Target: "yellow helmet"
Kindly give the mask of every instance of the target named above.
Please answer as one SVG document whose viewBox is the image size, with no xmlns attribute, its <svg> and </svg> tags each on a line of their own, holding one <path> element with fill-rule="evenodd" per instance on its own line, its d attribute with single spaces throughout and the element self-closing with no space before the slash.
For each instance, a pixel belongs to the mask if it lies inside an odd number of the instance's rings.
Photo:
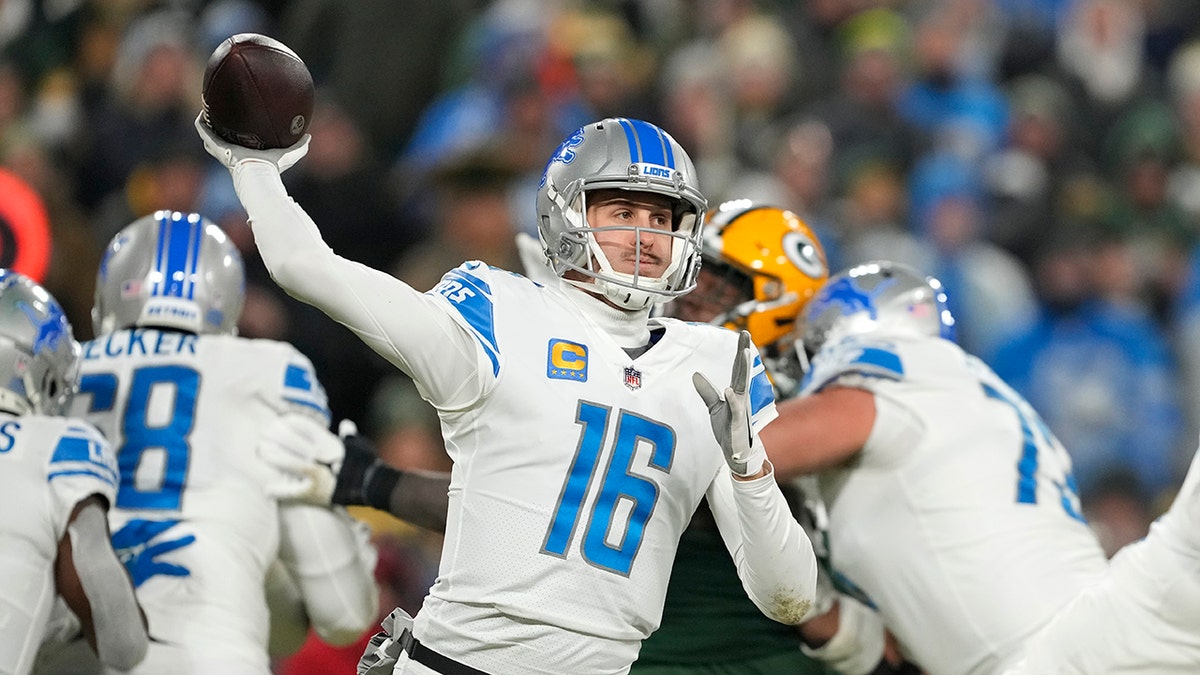
<svg viewBox="0 0 1200 675">
<path fill-rule="evenodd" d="M 801 312 L 828 278 L 829 272 L 824 250 L 810 227 L 794 212 L 745 200 L 727 201 L 711 212 L 702 236 L 702 276 L 710 276 L 714 272 L 725 279 L 726 288 L 735 287 L 741 289 L 736 305 L 726 302 L 722 312 L 709 322 L 737 330 L 747 330 L 756 346 L 767 356 L 776 356 L 785 345 L 778 345 L 782 339 L 791 337 L 794 325 Z"/>
</svg>

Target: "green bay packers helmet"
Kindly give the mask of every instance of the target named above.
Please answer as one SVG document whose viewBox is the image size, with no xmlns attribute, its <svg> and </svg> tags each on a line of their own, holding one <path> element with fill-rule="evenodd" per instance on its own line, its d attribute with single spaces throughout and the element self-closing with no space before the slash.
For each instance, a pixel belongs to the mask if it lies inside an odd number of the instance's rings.
<svg viewBox="0 0 1200 675">
<path fill-rule="evenodd" d="M 234 245 L 218 226 L 197 214 L 168 211 L 159 211 L 134 221 L 114 236 L 104 254 L 98 273 L 92 317 L 95 334 L 100 335 L 135 326 L 169 328 L 200 334 L 234 334 L 245 297 L 245 276 L 242 258 Z"/>
<path fill-rule="evenodd" d="M 0 409 L 17 414 L 35 413 L 49 415 L 63 414 L 77 390 L 80 374 L 80 348 L 60 305 L 48 291 L 25 276 L 10 270 L 0 269 Z"/>
<path fill-rule="evenodd" d="M 736 330 L 748 330 L 756 346 L 763 350 L 791 334 L 795 323 L 804 307 L 828 278 L 828 268 L 824 251 L 810 227 L 795 212 L 746 200 L 734 200 L 722 204 L 711 213 L 702 238 L 702 254 L 705 267 L 745 290 L 745 300 L 728 308 L 711 322 Z"/>
<path fill-rule="evenodd" d="M 537 192 L 536 206 L 541 243 L 555 273 L 560 276 L 572 270 L 586 279 L 566 279 L 570 283 L 598 294 L 625 309 L 641 309 L 691 291 L 700 264 L 699 243 L 707 203 L 698 186 L 695 169 L 687 153 L 669 134 L 653 124 L 634 119 L 610 118 L 580 128 L 562 142 L 547 164 Z M 613 189 L 654 193 L 667 196 L 673 203 L 673 230 L 668 235 L 672 237 L 671 262 L 661 277 L 652 278 L 635 273 L 616 272 L 592 235 L 598 229 L 587 223 L 588 192 Z M 634 225 L 603 229 L 642 230 Z"/>
<path fill-rule="evenodd" d="M 810 227 L 793 211 L 747 200 L 734 200 L 723 203 L 711 212 L 702 237 L 702 267 L 698 289 L 678 301 L 677 314 L 690 319 L 696 318 L 734 330 L 747 330 L 759 350 L 773 382 L 784 394 L 800 375 L 790 347 L 795 335 L 795 324 L 806 305 L 828 278 L 828 268 L 824 250 Z"/>
<path fill-rule="evenodd" d="M 831 277 L 806 309 L 804 315 L 803 354 L 810 359 L 826 344 L 848 336 L 880 332 L 892 335 L 916 335 L 955 340 L 955 320 L 948 308 L 946 294 L 940 281 L 903 264 L 881 260 L 860 264 Z"/>
</svg>

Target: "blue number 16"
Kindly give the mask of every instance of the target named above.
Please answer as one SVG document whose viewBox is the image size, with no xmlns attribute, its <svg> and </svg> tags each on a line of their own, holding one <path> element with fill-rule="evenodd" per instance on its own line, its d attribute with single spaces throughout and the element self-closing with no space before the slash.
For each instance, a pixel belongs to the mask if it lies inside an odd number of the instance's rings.
<svg viewBox="0 0 1200 675">
<path fill-rule="evenodd" d="M 193 428 L 200 375 L 195 369 L 171 365 L 139 368 L 133 372 L 127 404 L 121 422 L 121 446 L 116 450 L 121 482 L 116 501 L 118 508 L 175 510 L 180 508 L 190 455 L 189 435 Z M 92 394 L 90 412 L 102 412 L 113 408 L 118 379 L 111 372 L 85 375 L 80 382 L 80 391 Z M 139 467 L 150 450 L 163 451 L 162 473 L 155 488 L 139 489 L 135 480 Z M 147 418 L 152 393 L 157 386 L 172 388 L 172 406 L 163 424 L 151 425 Z"/>
<path fill-rule="evenodd" d="M 629 473 L 639 441 L 652 445 L 648 466 L 667 474 L 670 469 L 675 446 L 675 435 L 672 428 L 622 409 L 618 416 L 612 451 L 587 521 L 581 549 L 584 559 L 593 565 L 623 575 L 628 575 L 644 535 L 646 524 L 654 510 L 659 491 L 657 484 L 648 478 Z M 587 499 L 605 443 L 611 407 L 580 401 L 575 422 L 582 427 L 578 449 L 563 486 L 559 501 L 542 549 L 545 553 L 565 558 Z M 622 499 L 630 502 L 629 515 L 616 545 L 608 543 L 617 506 Z"/>
</svg>

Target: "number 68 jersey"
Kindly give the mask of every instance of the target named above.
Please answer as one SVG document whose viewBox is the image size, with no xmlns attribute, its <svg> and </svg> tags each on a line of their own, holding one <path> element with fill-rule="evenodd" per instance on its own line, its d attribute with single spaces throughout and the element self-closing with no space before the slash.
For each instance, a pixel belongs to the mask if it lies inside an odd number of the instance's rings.
<svg viewBox="0 0 1200 675">
<path fill-rule="evenodd" d="M 120 482 L 110 520 L 114 548 L 129 570 L 156 644 L 139 672 L 255 672 L 268 673 L 267 648 L 268 613 L 263 590 L 265 572 L 278 553 L 280 527 L 276 502 L 262 490 L 263 480 L 255 454 L 260 428 L 285 411 L 304 410 L 326 421 L 327 401 L 308 360 L 287 343 L 137 327 L 103 336 L 84 345 L 81 389 L 72 411 L 96 425 L 108 436 L 116 453 Z M 179 660 L 171 664 L 154 663 L 166 653 Z"/>
<path fill-rule="evenodd" d="M 873 392 L 877 420 L 853 465 L 823 473 L 819 482 L 829 515 L 829 553 L 836 580 L 876 608 L 909 657 L 932 675 L 990 673 L 1019 652 L 1020 645 L 1084 588 L 1105 575 L 1107 563 L 1097 541 L 1080 514 L 1070 462 L 1065 450 L 1028 404 L 981 361 L 941 338 L 877 335 L 848 337 L 821 347 L 803 386 L 802 396 L 836 383 Z"/>
</svg>

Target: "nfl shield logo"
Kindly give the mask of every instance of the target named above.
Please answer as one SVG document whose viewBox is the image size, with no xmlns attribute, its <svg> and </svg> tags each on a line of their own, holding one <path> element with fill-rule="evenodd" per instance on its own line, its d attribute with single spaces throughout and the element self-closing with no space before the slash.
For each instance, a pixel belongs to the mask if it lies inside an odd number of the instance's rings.
<svg viewBox="0 0 1200 675">
<path fill-rule="evenodd" d="M 631 366 L 624 369 L 624 384 L 631 390 L 635 390 L 640 389 L 642 382 L 642 372 Z"/>
</svg>

